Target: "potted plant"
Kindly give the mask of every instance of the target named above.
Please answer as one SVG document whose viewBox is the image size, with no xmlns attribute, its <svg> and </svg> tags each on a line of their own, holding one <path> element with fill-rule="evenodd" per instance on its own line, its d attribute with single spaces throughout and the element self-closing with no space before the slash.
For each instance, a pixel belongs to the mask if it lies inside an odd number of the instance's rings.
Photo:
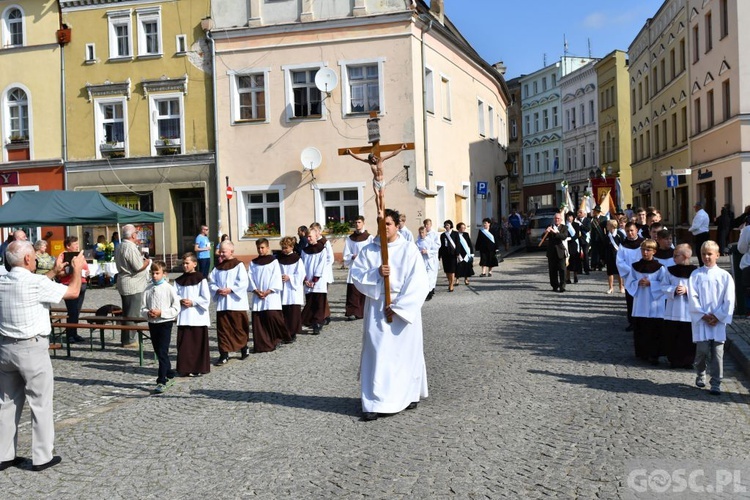
<svg viewBox="0 0 750 500">
<path fill-rule="evenodd" d="M 28 141 L 28 136 L 24 135 L 14 134 L 9 137 L 9 143 L 14 144 L 20 144 L 27 143 Z"/>
<path fill-rule="evenodd" d="M 333 235 L 349 234 L 352 230 L 350 223 L 345 221 L 343 217 L 340 218 L 340 221 L 336 221 L 333 217 L 329 217 L 327 223 L 325 227 L 327 233 Z"/>
<path fill-rule="evenodd" d="M 245 233 L 246 236 L 278 236 L 280 233 L 278 229 L 273 222 L 269 223 L 263 222 L 256 222 L 249 225 Z"/>
</svg>

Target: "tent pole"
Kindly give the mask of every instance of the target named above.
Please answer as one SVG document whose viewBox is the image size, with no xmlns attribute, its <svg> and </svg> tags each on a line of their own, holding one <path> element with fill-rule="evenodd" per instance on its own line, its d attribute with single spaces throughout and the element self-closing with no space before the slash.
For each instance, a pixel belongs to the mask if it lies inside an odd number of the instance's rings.
<svg viewBox="0 0 750 500">
<path fill-rule="evenodd" d="M 165 234 L 165 223 L 162 222 L 162 245 L 163 255 L 163 259 L 165 262 L 167 261 L 166 256 Z"/>
</svg>

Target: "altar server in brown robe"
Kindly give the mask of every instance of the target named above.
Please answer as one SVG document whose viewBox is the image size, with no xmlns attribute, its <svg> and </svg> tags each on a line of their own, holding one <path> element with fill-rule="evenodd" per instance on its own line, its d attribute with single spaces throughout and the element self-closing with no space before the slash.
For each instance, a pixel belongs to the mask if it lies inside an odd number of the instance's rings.
<svg viewBox="0 0 750 500">
<path fill-rule="evenodd" d="M 252 324 L 254 347 L 254 353 L 275 351 L 276 346 L 283 341 L 287 343 L 291 342 L 291 337 L 286 327 L 282 313 L 281 294 L 283 284 L 279 265 L 271 253 L 269 243 L 266 238 L 261 238 L 256 241 L 256 246 L 259 256 L 250 263 L 248 273 L 248 290 L 252 295 Z"/>
<path fill-rule="evenodd" d="M 347 287 L 345 315 L 348 320 L 363 319 L 364 311 L 365 296 L 359 292 L 353 283 L 351 276 L 351 268 L 354 261 L 362 249 L 371 242 L 373 238 L 364 228 L 365 218 L 360 215 L 355 220 L 355 231 L 346 239 L 343 255 L 344 263 L 350 270 L 347 279 Z"/>
<path fill-rule="evenodd" d="M 209 288 L 216 304 L 217 316 L 216 325 L 220 356 L 214 366 L 221 366 L 227 363 L 229 359 L 229 353 L 239 351 L 243 360 L 249 356 L 249 324 L 248 311 L 249 307 L 248 296 L 248 278 L 247 271 L 243 263 L 234 257 L 234 246 L 231 241 L 225 240 L 220 244 L 219 255 L 221 262 L 210 272 Z"/>
</svg>

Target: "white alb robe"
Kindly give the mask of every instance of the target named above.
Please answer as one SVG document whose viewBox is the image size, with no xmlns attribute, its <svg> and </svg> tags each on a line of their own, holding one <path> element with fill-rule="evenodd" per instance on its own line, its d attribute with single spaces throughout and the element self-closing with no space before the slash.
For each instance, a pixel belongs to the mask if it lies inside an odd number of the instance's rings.
<svg viewBox="0 0 750 500">
<path fill-rule="evenodd" d="M 304 287 L 303 283 L 305 278 L 305 268 L 301 258 L 293 264 L 283 265 L 285 264 L 279 264 L 282 275 L 289 275 L 289 281 L 283 282 L 281 294 L 281 300 L 282 306 L 291 305 L 304 305 Z"/>
<path fill-rule="evenodd" d="M 409 242 L 413 242 L 414 241 L 414 237 L 412 233 L 408 228 L 408 227 L 404 226 L 403 228 L 399 228 L 398 230 L 399 232 L 405 240 Z"/>
<path fill-rule="evenodd" d="M 281 291 L 283 287 L 282 283 L 280 266 L 276 260 L 264 265 L 259 265 L 252 261 L 249 266 L 248 275 L 248 291 L 252 297 L 251 311 L 256 312 L 274 310 L 282 310 L 281 295 Z M 252 292 L 255 290 L 265 291 L 270 290 L 274 291 L 262 299 Z"/>
<path fill-rule="evenodd" d="M 735 300 L 735 285 L 732 276 L 726 271 L 717 266 L 709 267 L 704 266 L 699 268 L 692 273 L 689 280 L 690 310 L 692 325 L 693 342 L 712 340 L 726 342 L 726 326 L 732 322 Z M 715 326 L 711 326 L 700 318 L 709 313 L 713 313 L 719 321 Z"/>
<path fill-rule="evenodd" d="M 631 270 L 632 264 L 639 261 L 642 257 L 640 246 L 634 249 L 628 248 L 621 244 L 617 252 L 616 261 L 616 265 L 619 274 L 623 280 L 627 277 Z"/>
<path fill-rule="evenodd" d="M 669 271 L 668 266 L 665 279 L 662 283 L 662 290 L 666 299 L 664 320 L 687 322 L 691 322 L 691 317 L 689 312 L 689 277 L 684 278 L 676 276 Z M 687 293 L 678 296 L 675 292 L 676 288 L 681 285 L 688 288 Z"/>
<path fill-rule="evenodd" d="M 309 288 L 305 287 L 304 293 L 327 293 L 327 287 L 328 283 L 325 277 L 327 262 L 327 257 L 325 249 L 317 253 L 311 254 L 307 253 L 303 250 L 301 257 L 305 270 L 305 280 L 312 282 L 315 277 L 319 278 L 317 282 L 315 282 L 313 288 Z"/>
<path fill-rule="evenodd" d="M 173 285 L 177 294 L 180 299 L 191 299 L 193 307 L 186 307 L 182 306 L 177 318 L 177 326 L 211 326 L 211 321 L 209 311 L 211 296 L 207 280 L 203 279 L 200 283 L 188 286 L 183 286 L 174 281 Z"/>
<path fill-rule="evenodd" d="M 664 319 L 665 303 L 662 287 L 667 275 L 665 268 L 662 265 L 656 272 L 648 273 L 642 273 L 637 271 L 631 267 L 630 271 L 625 280 L 625 287 L 628 292 L 633 298 L 633 302 L 632 317 L 658 318 Z M 650 286 L 646 287 L 639 286 L 638 281 L 644 277 L 649 279 Z"/>
<path fill-rule="evenodd" d="M 355 241 L 350 238 L 346 238 L 343 255 L 344 264 L 348 267 L 350 271 L 347 278 L 347 284 L 352 284 L 351 275 L 351 266 L 354 260 L 361 250 L 371 242 L 374 236 L 369 235 L 367 239 L 359 242 Z"/>
<path fill-rule="evenodd" d="M 248 282 L 247 271 L 244 265 L 241 261 L 240 264 L 229 270 L 221 270 L 214 268 L 210 273 L 209 288 L 216 305 L 216 311 L 246 311 L 250 308 L 247 294 Z M 229 288 L 233 291 L 228 295 L 224 296 L 217 293 L 221 288 Z"/>
<path fill-rule="evenodd" d="M 438 257 L 439 245 L 435 245 L 434 239 L 426 237 L 424 238 L 418 238 L 416 242 L 417 247 L 421 254 L 428 274 L 429 284 L 429 289 L 431 290 L 435 288 L 439 272 L 439 261 Z M 423 249 L 426 250 L 426 254 L 421 253 Z"/>
<path fill-rule="evenodd" d="M 396 241 L 388 244 L 390 271 L 391 309 L 394 313 L 392 323 L 387 323 L 384 311 L 385 306 L 384 281 L 378 270 L 382 263 L 379 237 L 363 249 L 353 264 L 351 274 L 355 285 L 360 292 L 366 296 L 363 341 L 360 370 L 362 407 L 364 412 L 395 413 L 402 411 L 411 403 L 428 396 L 426 369 L 423 350 L 423 338 L 421 308 L 430 289 L 426 269 L 420 262 L 422 258 L 416 247 L 399 235 Z"/>
<path fill-rule="evenodd" d="M 323 252 L 326 257 L 326 266 L 325 271 L 324 278 L 329 284 L 334 282 L 333 272 L 334 258 L 334 253 L 330 241 L 326 240 L 325 247 Z"/>
</svg>

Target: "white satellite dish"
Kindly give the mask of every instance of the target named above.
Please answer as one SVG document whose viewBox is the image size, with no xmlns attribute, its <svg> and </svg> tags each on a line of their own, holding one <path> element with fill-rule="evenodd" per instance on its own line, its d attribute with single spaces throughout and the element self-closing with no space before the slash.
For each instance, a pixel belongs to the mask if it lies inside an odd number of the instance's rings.
<svg viewBox="0 0 750 500">
<path fill-rule="evenodd" d="M 322 154 L 317 148 L 313 147 L 306 147 L 302 152 L 300 158 L 302 165 L 304 170 L 312 171 L 319 167 L 322 162 Z"/>
<path fill-rule="evenodd" d="M 338 83 L 338 78 L 336 74 L 332 69 L 328 68 L 322 68 L 315 74 L 314 82 L 318 90 L 322 92 L 329 93 L 337 87 Z"/>
</svg>

